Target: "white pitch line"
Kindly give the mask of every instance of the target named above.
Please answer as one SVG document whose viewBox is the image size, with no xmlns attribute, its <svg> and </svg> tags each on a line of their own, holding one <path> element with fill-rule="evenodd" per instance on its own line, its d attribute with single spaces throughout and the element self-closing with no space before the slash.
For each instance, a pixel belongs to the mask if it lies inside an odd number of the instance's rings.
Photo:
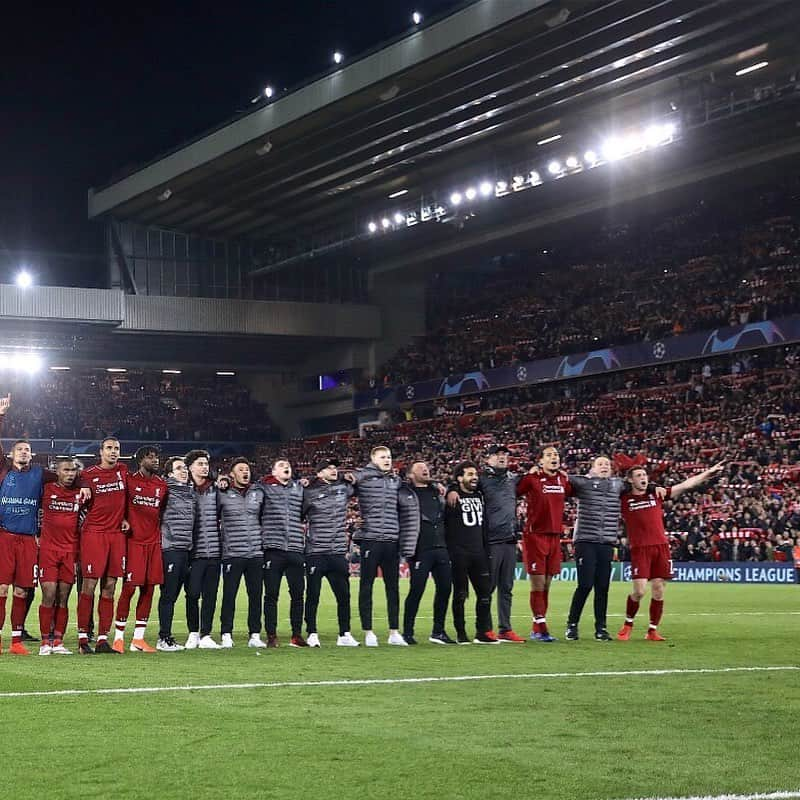
<svg viewBox="0 0 800 800">
<path fill-rule="evenodd" d="M 640 677 L 681 675 L 800 671 L 800 666 L 766 666 L 707 668 L 682 668 L 651 670 L 528 673 L 394 678 L 337 679 L 310 681 L 284 681 L 150 687 L 134 687 L 24 691 L 16 692 L 0 692 L 0 699 L 64 696 L 147 694 L 173 692 L 283 688 L 339 687 L 395 685 L 481 681 L 621 677 Z"/>
<path fill-rule="evenodd" d="M 636 798 L 630 800 L 789 800 L 792 798 L 800 798 L 800 790 L 783 790 L 765 793 L 741 794 L 704 795 L 677 797 L 658 797 Z"/>
</svg>

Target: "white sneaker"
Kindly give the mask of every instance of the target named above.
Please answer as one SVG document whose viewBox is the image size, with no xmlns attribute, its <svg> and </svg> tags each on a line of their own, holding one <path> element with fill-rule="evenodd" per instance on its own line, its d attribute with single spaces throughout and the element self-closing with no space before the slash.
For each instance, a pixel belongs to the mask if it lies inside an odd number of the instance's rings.
<svg viewBox="0 0 800 800">
<path fill-rule="evenodd" d="M 398 631 L 392 631 L 388 638 L 388 644 L 398 646 L 408 646 L 408 644 L 403 637 Z"/>
<path fill-rule="evenodd" d="M 378 647 L 379 645 L 378 639 L 376 635 L 373 631 L 368 631 L 365 636 L 365 646 L 370 647 Z"/>
<path fill-rule="evenodd" d="M 266 643 L 260 638 L 260 634 L 256 633 L 250 636 L 247 646 L 251 648 L 266 648 Z M 225 635 L 223 635 L 223 648 L 225 645 Z M 232 641 L 230 646 L 233 646 Z"/>
<path fill-rule="evenodd" d="M 345 634 L 337 638 L 337 646 L 344 647 L 355 647 L 360 646 L 360 643 L 352 636 L 350 632 L 345 632 Z"/>
<path fill-rule="evenodd" d="M 72 655 L 72 651 L 67 648 L 62 644 L 52 647 L 51 653 L 58 655 Z"/>
<path fill-rule="evenodd" d="M 230 649 L 234 647 L 234 643 L 231 634 L 227 633 L 222 634 L 221 643 L 221 647 L 225 649 Z"/>
<path fill-rule="evenodd" d="M 308 646 L 312 647 L 321 648 L 321 643 L 319 637 L 317 633 L 312 633 L 308 635 L 306 641 Z M 339 637 L 340 639 L 343 637 Z"/>
<path fill-rule="evenodd" d="M 163 639 L 159 638 L 156 645 L 156 650 L 164 652 L 177 652 L 183 649 L 182 645 L 178 645 L 174 640 L 167 639 Z"/>
<path fill-rule="evenodd" d="M 196 646 L 200 649 L 221 649 L 221 645 L 215 642 L 210 635 L 206 635 L 201 638 Z M 187 641 L 187 649 L 194 649 L 189 647 L 189 643 Z M 232 640 L 230 645 L 232 648 Z M 224 642 L 224 636 L 223 639 Z"/>
<path fill-rule="evenodd" d="M 185 645 L 185 649 L 197 649 L 200 643 L 200 637 L 198 632 L 190 632 L 187 640 Z M 206 638 L 211 638 L 209 637 L 203 637 Z"/>
<path fill-rule="evenodd" d="M 42 644 L 39 649 L 39 656 L 47 656 L 51 655 L 52 651 L 51 645 L 47 644 Z"/>
</svg>

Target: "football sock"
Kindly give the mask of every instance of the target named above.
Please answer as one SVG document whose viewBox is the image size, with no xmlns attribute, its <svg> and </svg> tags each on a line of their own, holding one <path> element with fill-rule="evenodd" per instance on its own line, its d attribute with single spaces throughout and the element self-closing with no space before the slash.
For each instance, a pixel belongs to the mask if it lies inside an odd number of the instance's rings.
<svg viewBox="0 0 800 800">
<path fill-rule="evenodd" d="M 130 611 L 131 601 L 136 587 L 126 582 L 123 587 L 117 603 L 115 631 L 115 641 L 124 639 L 124 635 L 127 621 Z"/>
<path fill-rule="evenodd" d="M 42 643 L 46 644 L 49 640 L 53 622 L 54 614 L 54 609 L 52 606 L 48 607 L 40 605 L 38 612 L 39 616 L 40 632 Z"/>
<path fill-rule="evenodd" d="M 626 624 L 632 625 L 635 617 L 639 609 L 640 602 L 636 600 L 630 595 L 626 599 Z"/>
<path fill-rule="evenodd" d="M 136 609 L 136 616 L 137 620 L 145 620 L 145 625 L 149 617 L 151 610 L 154 591 L 154 585 L 148 585 L 141 587 Z M 136 638 L 141 638 L 137 636 Z"/>
<path fill-rule="evenodd" d="M 55 610 L 54 635 L 54 645 L 58 645 L 63 643 L 63 638 L 67 628 L 68 618 L 68 607 L 57 607 Z"/>
<path fill-rule="evenodd" d="M 656 629 L 662 618 L 664 601 L 651 599 L 650 604 L 650 629 Z"/>
<path fill-rule="evenodd" d="M 12 643 L 21 643 L 22 639 L 22 631 L 24 627 L 25 618 L 27 610 L 27 597 L 19 597 L 15 595 L 12 601 L 11 619 L 12 633 Z"/>
<path fill-rule="evenodd" d="M 547 631 L 545 612 L 546 614 L 546 592 L 543 590 L 534 590 L 531 594 L 531 604 L 533 608 L 534 620 L 535 626 L 538 626 L 538 632 L 543 633 Z"/>
<path fill-rule="evenodd" d="M 113 599 L 101 596 L 98 603 L 98 640 L 108 638 L 108 634 L 111 627 L 113 616 Z"/>
<path fill-rule="evenodd" d="M 78 633 L 78 638 L 80 643 L 86 643 L 88 640 L 88 632 L 92 616 L 93 596 L 80 592 L 78 599 L 77 615 Z"/>
<path fill-rule="evenodd" d="M 144 639 L 148 619 L 139 619 L 137 618 L 135 622 L 134 640 L 138 641 Z"/>
</svg>

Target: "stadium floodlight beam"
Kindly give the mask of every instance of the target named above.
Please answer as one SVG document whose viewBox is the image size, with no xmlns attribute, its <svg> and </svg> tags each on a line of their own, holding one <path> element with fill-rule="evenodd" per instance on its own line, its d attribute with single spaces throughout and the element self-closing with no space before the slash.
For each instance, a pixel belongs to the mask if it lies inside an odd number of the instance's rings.
<svg viewBox="0 0 800 800">
<path fill-rule="evenodd" d="M 548 165 L 548 171 L 553 175 L 558 175 L 561 171 L 561 165 L 559 161 L 553 160 Z"/>
<path fill-rule="evenodd" d="M 412 21 L 414 25 L 418 25 L 422 22 L 423 18 L 422 14 L 415 10 L 412 14 Z"/>
<path fill-rule="evenodd" d="M 470 201 L 474 200 L 477 196 L 477 190 L 473 187 L 468 187 L 465 192 L 466 200 Z"/>
<path fill-rule="evenodd" d="M 563 136 L 560 134 L 556 134 L 551 136 L 538 141 L 536 145 L 541 146 L 560 140 Z"/>
<path fill-rule="evenodd" d="M 370 221 L 368 224 L 368 231 L 371 233 L 375 233 L 377 230 L 377 225 L 374 221 Z"/>
<path fill-rule="evenodd" d="M 337 50 L 333 54 L 332 58 L 334 63 L 338 65 L 342 63 L 344 57 L 342 52 Z"/>
<path fill-rule="evenodd" d="M 739 77 L 761 69 L 766 67 L 770 63 L 767 61 L 762 61 L 741 69 L 740 69 L 735 72 L 735 76 Z"/>
<path fill-rule="evenodd" d="M 381 221 L 381 224 L 384 229 L 388 229 L 391 225 L 391 222 L 388 217 L 384 217 Z"/>
<path fill-rule="evenodd" d="M 33 277 L 27 269 L 23 267 L 17 274 L 15 278 L 15 281 L 18 287 L 25 289 L 30 288 L 33 284 Z"/>
<path fill-rule="evenodd" d="M 569 156 L 566 160 L 565 164 L 568 169 L 575 169 L 579 166 L 579 162 L 576 156 Z"/>
<path fill-rule="evenodd" d="M 480 194 L 484 197 L 489 197 L 493 191 L 493 187 L 490 181 L 481 181 L 479 188 Z"/>
<path fill-rule="evenodd" d="M 272 98 L 274 94 L 274 90 L 272 86 L 266 86 L 263 91 L 264 96 L 268 99 Z"/>
<path fill-rule="evenodd" d="M 452 205 L 457 206 L 462 202 L 462 196 L 460 192 L 453 192 L 450 197 L 450 201 Z"/>
<path fill-rule="evenodd" d="M 618 137 L 611 137 L 604 142 L 601 149 L 604 158 L 609 161 L 619 160 L 624 154 L 624 148 L 622 143 Z"/>
<path fill-rule="evenodd" d="M 396 224 L 400 225 L 401 224 L 405 221 L 405 217 L 402 213 L 398 212 L 396 212 L 394 216 L 394 220 Z"/>
<path fill-rule="evenodd" d="M 590 166 L 594 166 L 598 163 L 598 158 L 596 152 L 592 150 L 587 150 L 584 154 L 584 159 Z"/>
</svg>

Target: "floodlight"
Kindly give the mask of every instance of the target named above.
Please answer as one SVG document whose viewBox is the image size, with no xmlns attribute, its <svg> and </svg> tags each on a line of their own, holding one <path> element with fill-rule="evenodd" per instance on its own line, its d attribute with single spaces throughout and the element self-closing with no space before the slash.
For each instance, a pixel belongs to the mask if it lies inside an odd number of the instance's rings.
<svg viewBox="0 0 800 800">
<path fill-rule="evenodd" d="M 399 212 L 396 212 L 394 216 L 394 220 L 397 225 L 402 224 L 405 220 L 405 219 L 404 215 Z"/>
<path fill-rule="evenodd" d="M 553 175 L 558 175 L 561 171 L 561 165 L 559 161 L 553 160 L 548 165 L 548 171 Z"/>
<path fill-rule="evenodd" d="M 471 201 L 475 199 L 477 195 L 477 191 L 474 187 L 470 187 L 466 189 L 465 194 L 467 201 Z"/>
<path fill-rule="evenodd" d="M 566 167 L 569 169 L 575 169 L 579 166 L 579 162 L 576 156 L 569 156 L 566 160 Z"/>
<path fill-rule="evenodd" d="M 382 226 L 384 229 L 388 229 L 391 225 L 391 221 L 386 217 L 384 217 L 381 221 Z"/>
<path fill-rule="evenodd" d="M 342 63 L 344 57 L 342 53 L 339 51 L 335 51 L 333 54 L 333 59 L 334 63 L 338 65 Z"/>
<path fill-rule="evenodd" d="M 377 230 L 377 225 L 374 221 L 370 221 L 368 225 L 368 229 L 370 233 L 375 233 Z"/>
<path fill-rule="evenodd" d="M 30 272 L 26 271 L 28 270 L 24 268 L 17 273 L 15 280 L 17 285 L 21 288 L 26 289 L 31 287 L 33 283 L 33 278 Z"/>
<path fill-rule="evenodd" d="M 492 184 L 488 181 L 482 181 L 479 187 L 480 192 L 483 197 L 487 197 L 491 195 L 493 190 Z"/>
<path fill-rule="evenodd" d="M 460 192 L 453 192 L 450 197 L 450 201 L 452 205 L 457 206 L 462 202 L 462 196 Z"/>
<path fill-rule="evenodd" d="M 414 25 L 418 25 L 422 22 L 423 18 L 422 14 L 418 11 L 414 11 L 412 15 L 412 21 Z"/>
<path fill-rule="evenodd" d="M 264 96 L 268 99 L 272 98 L 274 94 L 274 89 L 270 86 L 266 86 L 263 91 Z"/>
</svg>

